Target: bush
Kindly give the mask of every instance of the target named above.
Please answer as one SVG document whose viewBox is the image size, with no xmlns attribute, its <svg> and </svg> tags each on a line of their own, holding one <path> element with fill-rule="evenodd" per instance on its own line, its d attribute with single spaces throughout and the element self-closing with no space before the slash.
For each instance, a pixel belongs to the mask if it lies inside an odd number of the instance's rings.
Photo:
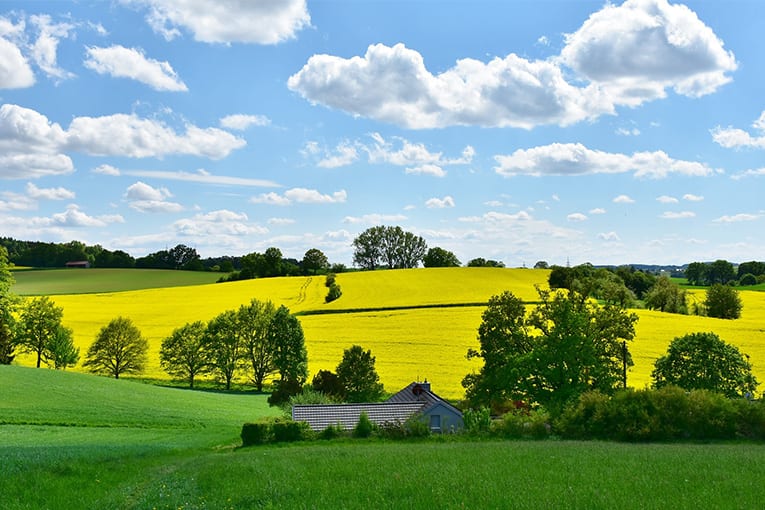
<svg viewBox="0 0 765 510">
<path fill-rule="evenodd" d="M 307 423 L 303 422 L 295 422 L 290 420 L 288 421 L 276 421 L 272 424 L 273 438 L 274 442 L 293 442 L 302 440 L 307 438 L 309 429 Z"/>
<path fill-rule="evenodd" d="M 340 286 L 336 283 L 333 283 L 329 286 L 329 290 L 325 298 L 325 302 L 328 303 L 333 301 L 341 297 L 342 293 Z"/>
<path fill-rule="evenodd" d="M 470 434 L 477 435 L 488 433 L 491 425 L 491 417 L 489 409 L 485 407 L 482 407 L 478 409 L 467 409 L 463 414 L 463 420 L 466 432 Z"/>
<path fill-rule="evenodd" d="M 353 431 L 353 436 L 359 438 L 366 438 L 371 436 L 374 431 L 375 427 L 373 423 L 370 420 L 366 412 L 365 411 L 360 414 L 359 420 Z"/>
<path fill-rule="evenodd" d="M 266 421 L 259 421 L 261 422 L 249 423 L 245 423 L 242 428 L 241 437 L 243 446 L 260 445 L 272 441 L 272 432 L 271 423 Z"/>
<path fill-rule="evenodd" d="M 754 274 L 750 273 L 747 273 L 742 276 L 739 281 L 739 285 L 744 286 L 748 286 L 755 285 L 759 282 L 757 282 L 757 278 Z"/>
<path fill-rule="evenodd" d="M 335 284 L 336 279 L 336 275 L 333 273 L 328 273 L 326 276 L 325 281 L 325 285 L 326 287 L 330 287 L 331 285 Z"/>
<path fill-rule="evenodd" d="M 244 424 L 241 433 L 243 446 L 260 445 L 275 442 L 289 442 L 303 440 L 309 437 L 309 429 L 307 424 L 303 422 L 295 422 L 289 419 L 277 418 L 272 418 Z"/>
<path fill-rule="evenodd" d="M 543 411 L 534 410 L 529 412 L 511 412 L 504 415 L 499 420 L 495 420 L 491 425 L 491 431 L 493 434 L 501 437 L 519 439 L 523 438 L 542 439 L 549 436 L 551 429 L 549 422 L 549 415 Z"/>
<path fill-rule="evenodd" d="M 377 428 L 378 434 L 383 437 L 390 439 L 401 439 L 426 437 L 431 434 L 430 428 L 428 424 L 419 414 L 415 414 L 403 422 L 397 420 L 393 422 L 387 422 Z"/>
<path fill-rule="evenodd" d="M 604 414 L 610 397 L 598 391 L 590 391 L 584 393 L 575 401 L 567 406 L 555 422 L 555 429 L 565 437 L 581 439 L 588 438 L 601 438 L 606 436 Z"/>
<path fill-rule="evenodd" d="M 338 424 L 336 425 L 329 425 L 317 435 L 319 439 L 328 440 L 340 437 L 346 436 L 347 434 L 345 430 Z"/>
</svg>

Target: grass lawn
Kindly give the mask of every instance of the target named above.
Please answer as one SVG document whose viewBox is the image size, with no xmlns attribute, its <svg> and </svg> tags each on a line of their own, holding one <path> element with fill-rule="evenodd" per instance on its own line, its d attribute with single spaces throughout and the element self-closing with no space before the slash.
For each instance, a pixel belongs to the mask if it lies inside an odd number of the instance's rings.
<svg viewBox="0 0 765 510">
<path fill-rule="evenodd" d="M 54 269 L 14 271 L 13 275 L 16 282 L 12 289 L 17 295 L 40 295 L 85 294 L 93 293 L 195 285 L 214 283 L 221 277 L 221 273 L 146 269 L 105 269 L 92 268 L 88 269 Z"/>
<path fill-rule="evenodd" d="M 627 444 L 598 442 L 473 440 L 449 437 L 407 442 L 350 439 L 238 448 L 241 423 L 277 412 L 266 405 L 264 395 L 188 391 L 87 375 L 0 365 L 0 491 L 3 509 L 109 509 L 374 508 L 690 508 L 758 508 L 765 497 L 765 444 Z"/>
</svg>

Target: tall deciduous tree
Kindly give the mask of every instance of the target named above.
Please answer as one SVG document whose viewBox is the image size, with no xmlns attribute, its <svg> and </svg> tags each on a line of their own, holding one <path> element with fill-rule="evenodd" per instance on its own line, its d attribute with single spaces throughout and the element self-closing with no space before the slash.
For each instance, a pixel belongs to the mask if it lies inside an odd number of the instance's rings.
<svg viewBox="0 0 765 510">
<path fill-rule="evenodd" d="M 207 326 L 207 341 L 213 372 L 224 382 L 226 390 L 231 389 L 231 384 L 237 373 L 241 369 L 245 348 L 244 343 L 238 323 L 236 311 L 230 310 L 222 313 L 211 320 Z"/>
<path fill-rule="evenodd" d="M 382 243 L 382 238 L 385 227 L 377 226 L 366 230 L 354 239 L 353 244 L 354 249 L 353 260 L 354 264 L 366 270 L 375 270 L 381 265 Z"/>
<path fill-rule="evenodd" d="M 244 356 L 251 366 L 253 383 L 258 391 L 262 391 L 265 379 L 274 372 L 274 348 L 272 344 L 272 338 L 269 333 L 272 320 L 276 311 L 275 307 L 271 301 L 264 302 L 254 299 L 247 305 L 242 305 L 237 312 L 236 323 L 242 342 Z"/>
<path fill-rule="evenodd" d="M 423 259 L 423 263 L 425 267 L 458 267 L 462 264 L 460 262 L 453 252 L 444 249 L 440 247 L 434 247 L 429 249 Z"/>
<path fill-rule="evenodd" d="M 743 305 L 737 290 L 729 285 L 717 284 L 713 284 L 706 292 L 705 306 L 707 315 L 711 317 L 727 319 L 736 319 L 740 317 Z"/>
<path fill-rule="evenodd" d="M 130 373 L 139 373 L 143 371 L 147 361 L 148 341 L 142 336 L 140 331 L 129 318 L 117 317 L 101 328 L 94 341 L 89 348 L 83 366 L 95 373 L 104 373 L 113 376 L 118 379 L 120 375 Z"/>
<path fill-rule="evenodd" d="M 20 320 L 18 344 L 23 352 L 36 354 L 36 367 L 40 367 L 42 362 L 49 357 L 48 349 L 50 340 L 56 333 L 61 324 L 63 313 L 63 308 L 57 306 L 47 295 L 29 301 L 24 304 L 20 314 Z"/>
<path fill-rule="evenodd" d="M 320 249 L 313 248 L 306 251 L 301 262 L 302 270 L 307 274 L 317 274 L 326 272 L 329 267 L 329 262 L 325 254 Z"/>
<path fill-rule="evenodd" d="M 14 358 L 15 342 L 15 320 L 14 313 L 19 299 L 11 292 L 11 288 L 14 283 L 14 278 L 9 268 L 8 253 L 4 246 L 0 246 L 0 364 L 10 364 Z"/>
<path fill-rule="evenodd" d="M 721 393 L 731 398 L 754 394 L 758 384 L 751 371 L 752 367 L 749 362 L 735 346 L 728 344 L 715 334 L 709 333 L 692 333 L 673 339 L 668 348 L 667 354 L 657 359 L 652 374 L 655 387 L 659 388 L 670 385 L 675 385 L 687 390 L 704 389 Z"/>
<path fill-rule="evenodd" d="M 273 367 L 278 372 L 280 381 L 291 381 L 302 385 L 306 380 L 308 373 L 307 365 L 308 359 L 303 329 L 298 319 L 294 315 L 290 314 L 289 309 L 282 305 L 276 311 L 269 326 L 269 342 L 273 349 Z"/>
<path fill-rule="evenodd" d="M 350 402 L 374 402 L 379 400 L 384 392 L 384 387 L 379 381 L 379 376 L 376 371 L 375 366 L 376 357 L 372 356 L 371 350 L 364 351 L 360 345 L 355 345 L 345 350 L 342 359 L 336 369 L 338 379 L 344 390 L 344 398 Z"/>
<path fill-rule="evenodd" d="M 400 227 L 377 226 L 369 228 L 353 240 L 354 252 L 354 263 L 364 269 L 373 270 L 382 266 L 392 269 L 412 268 L 417 267 L 427 252 L 427 244 L 423 238 L 412 233 L 403 231 Z"/>
<path fill-rule="evenodd" d="M 73 335 L 72 329 L 59 325 L 49 340 L 46 350 L 47 356 L 46 363 L 53 366 L 56 370 L 65 370 L 67 367 L 76 365 L 80 357 L 80 349 L 74 346 Z"/>
<path fill-rule="evenodd" d="M 634 338 L 634 326 L 637 316 L 613 305 L 599 306 L 570 291 L 552 292 L 538 289 L 540 303 L 527 315 L 523 303 L 509 291 L 491 298 L 479 328 L 480 351 L 468 350 L 468 358 L 483 358 L 484 364 L 479 373 L 470 374 L 462 380 L 469 400 L 475 406 L 497 405 L 503 400 L 520 400 L 539 403 L 552 413 L 559 413 L 565 404 L 585 391 L 593 389 L 611 393 L 623 385 L 623 368 L 632 363 L 625 342 Z"/>
<path fill-rule="evenodd" d="M 653 287 L 646 293 L 644 301 L 645 305 L 648 309 L 657 310 L 670 313 L 687 314 L 686 295 L 685 291 L 683 290 L 667 276 L 662 276 L 656 280 Z"/>
<path fill-rule="evenodd" d="M 163 339 L 160 351 L 160 366 L 170 375 L 188 381 L 190 389 L 194 387 L 195 377 L 207 373 L 211 370 L 211 353 L 208 343 L 207 327 L 201 320 L 192 323 L 188 323 L 174 330 L 171 335 Z"/>
</svg>

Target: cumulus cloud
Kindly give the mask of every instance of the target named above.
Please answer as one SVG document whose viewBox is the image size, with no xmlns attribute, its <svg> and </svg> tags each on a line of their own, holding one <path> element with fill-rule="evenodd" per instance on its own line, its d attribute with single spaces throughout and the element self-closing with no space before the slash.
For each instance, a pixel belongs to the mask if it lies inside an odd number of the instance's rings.
<svg viewBox="0 0 765 510">
<path fill-rule="evenodd" d="M 669 87 L 679 94 L 695 97 L 711 93 L 730 80 L 729 73 L 737 68 L 734 55 L 724 49 L 722 41 L 686 6 L 669 4 L 666 0 L 628 0 L 618 7 L 610 4 L 590 16 L 576 32 L 566 35 L 566 44 L 559 56 L 545 61 L 529 60 L 514 54 L 484 62 L 473 59 L 458 59 L 454 66 L 437 75 L 428 71 L 422 54 L 401 44 L 390 46 L 380 44 L 370 45 L 364 55 L 346 58 L 325 54 L 312 55 L 299 72 L 289 78 L 288 87 L 313 103 L 413 129 L 436 128 L 455 125 L 530 128 L 548 124 L 567 125 L 613 113 L 620 106 L 634 106 L 665 97 Z"/>
<path fill-rule="evenodd" d="M 669 211 L 661 214 L 661 219 L 671 219 L 669 220 L 678 219 L 686 219 L 695 217 L 696 215 L 693 211 L 689 211 L 673 212 Z"/>
<path fill-rule="evenodd" d="M 128 78 L 143 83 L 158 91 L 188 91 L 187 87 L 168 62 L 151 59 L 146 57 L 141 49 L 124 47 L 119 45 L 115 45 L 108 47 L 87 47 L 86 52 L 86 58 L 84 65 L 98 73 L 120 78 Z"/>
<path fill-rule="evenodd" d="M 296 223 L 296 220 L 295 220 L 291 218 L 284 218 L 274 217 L 268 219 L 267 222 L 270 225 L 275 225 L 280 226 L 291 225 Z"/>
<path fill-rule="evenodd" d="M 283 195 L 273 192 L 266 193 L 249 199 L 253 203 L 286 206 L 294 203 L 325 204 L 344 203 L 347 198 L 347 194 L 345 190 L 338 191 L 331 194 L 323 194 L 314 189 L 300 188 L 293 188 L 284 192 Z"/>
<path fill-rule="evenodd" d="M 616 197 L 612 200 L 614 204 L 615 203 L 626 204 L 630 204 L 635 202 L 636 201 L 627 195 L 622 194 Z"/>
<path fill-rule="evenodd" d="M 718 218 L 712 221 L 719 223 L 733 223 L 749 221 L 754 221 L 760 219 L 764 215 L 760 214 L 740 213 L 735 215 L 725 215 Z"/>
<path fill-rule="evenodd" d="M 588 220 L 587 216 L 581 213 L 572 213 L 567 216 L 567 220 L 569 221 L 576 222 L 580 222 Z"/>
<path fill-rule="evenodd" d="M 400 214 L 389 214 L 372 213 L 357 217 L 351 216 L 347 216 L 343 219 L 343 223 L 354 224 L 364 224 L 377 225 L 387 223 L 392 223 L 401 222 L 407 220 L 407 216 Z"/>
<path fill-rule="evenodd" d="M 53 214 L 51 218 L 51 223 L 55 225 L 67 227 L 104 227 L 112 223 L 124 223 L 124 218 L 119 215 L 112 215 L 90 216 L 80 210 L 79 206 L 70 203 L 65 212 Z"/>
<path fill-rule="evenodd" d="M 72 191 L 62 187 L 54 188 L 39 188 L 32 183 L 27 183 L 26 192 L 29 197 L 34 199 L 55 200 L 70 200 L 75 198 L 75 193 Z"/>
<path fill-rule="evenodd" d="M 674 197 L 666 195 L 664 195 L 657 197 L 657 201 L 664 204 L 670 204 L 679 203 L 678 199 Z"/>
<path fill-rule="evenodd" d="M 732 176 L 732 179 L 737 180 L 747 177 L 765 176 L 765 167 L 758 169 L 749 169 L 745 171 Z"/>
<path fill-rule="evenodd" d="M 205 0 L 185 0 L 181 2 L 174 0 L 120 0 L 124 3 L 147 7 L 146 20 L 154 31 L 171 40 L 181 35 L 181 29 L 191 33 L 195 40 L 208 43 L 235 43 L 276 44 L 286 40 L 295 38 L 297 32 L 310 25 L 310 17 L 305 0 L 287 0 L 260 2 L 233 0 L 219 0 L 212 2 Z"/>
<path fill-rule="evenodd" d="M 451 208 L 455 207 L 455 203 L 454 199 L 450 196 L 446 196 L 442 198 L 435 198 L 428 199 L 425 203 L 426 207 L 432 209 Z"/>
<path fill-rule="evenodd" d="M 15 89 L 31 87 L 35 82 L 35 77 L 31 67 L 27 59 L 16 44 L 2 37 L 3 33 L 0 31 L 0 89 Z M 4 18 L 0 17 L 0 24 L 6 25 L 11 25 L 9 21 Z"/>
<path fill-rule="evenodd" d="M 430 175 L 436 177 L 444 177 L 446 173 L 443 168 L 438 165 L 432 164 L 424 164 L 419 166 L 406 168 L 405 171 L 408 174 L 413 174 Z"/>
<path fill-rule="evenodd" d="M 317 158 L 317 166 L 324 168 L 336 168 L 350 165 L 358 159 L 357 143 L 353 143 L 346 140 L 338 144 L 334 150 L 330 150 L 319 146 L 318 142 L 312 141 L 307 142 L 302 152 L 304 156 Z"/>
<path fill-rule="evenodd" d="M 616 242 L 620 241 L 620 238 L 616 232 L 610 231 L 612 232 L 599 233 L 598 236 L 599 239 L 609 242 Z"/>
<path fill-rule="evenodd" d="M 92 173 L 114 176 L 119 176 L 121 173 L 119 169 L 110 165 L 106 164 L 102 164 L 92 169 Z"/>
<path fill-rule="evenodd" d="M 27 195 L 24 195 L 7 191 L 0 192 L 0 211 L 24 211 L 36 209 L 37 201 Z M 1 218 L 0 221 L 4 221 Z"/>
<path fill-rule="evenodd" d="M 140 181 L 138 181 L 127 188 L 126 192 L 124 196 L 131 208 L 140 212 L 163 213 L 161 212 L 169 213 L 178 212 L 183 210 L 183 206 L 177 203 L 168 201 L 165 199 L 172 197 L 172 193 L 165 187 L 155 188 Z"/>
<path fill-rule="evenodd" d="M 31 48 L 31 56 L 39 68 L 49 76 L 59 80 L 73 78 L 74 74 L 65 70 L 58 66 L 57 61 L 57 50 L 60 39 L 69 37 L 76 25 L 66 22 L 59 23 L 53 22 L 52 18 L 48 15 L 33 15 L 29 17 L 30 24 L 37 30 L 37 37 Z"/>
<path fill-rule="evenodd" d="M 220 119 L 220 126 L 227 129 L 244 130 L 252 126 L 267 126 L 272 123 L 268 117 L 260 115 L 233 114 L 224 117 Z"/>
<path fill-rule="evenodd" d="M 761 149 L 765 148 L 765 111 L 763 111 L 759 118 L 753 122 L 752 126 L 758 133 L 753 135 L 745 130 L 731 127 L 723 128 L 718 126 L 711 131 L 713 139 L 718 145 L 727 148 L 752 148 Z"/>
<path fill-rule="evenodd" d="M 606 212 L 606 210 L 602 208 L 594 208 L 589 211 L 590 214 L 598 215 L 607 213 Z"/>
<path fill-rule="evenodd" d="M 259 225 L 250 222 L 247 214 L 224 210 L 219 210 L 198 214 L 190 218 L 184 218 L 173 223 L 173 229 L 178 235 L 189 237 L 203 237 L 210 236 L 214 238 L 230 236 L 237 236 L 260 235 L 268 233 L 268 229 Z"/>
<path fill-rule="evenodd" d="M 126 175 L 156 179 L 174 180 L 188 182 L 193 182 L 205 184 L 231 186 L 260 187 L 280 187 L 277 183 L 268 180 L 247 178 L 212 174 L 202 169 L 200 169 L 195 172 L 177 171 L 130 170 L 123 171 Z"/>
<path fill-rule="evenodd" d="M 579 143 L 555 143 L 549 145 L 517 150 L 510 155 L 497 155 L 493 158 L 499 164 L 494 168 L 497 173 L 508 177 L 521 174 L 534 176 L 549 175 L 575 175 L 633 173 L 634 177 L 655 179 L 664 178 L 671 174 L 677 174 L 689 176 L 707 176 L 717 172 L 703 163 L 680 160 L 675 160 L 662 151 L 648 152 L 637 152 L 630 155 L 593 150 Z"/>
<path fill-rule="evenodd" d="M 684 200 L 689 201 L 695 202 L 699 202 L 704 200 L 704 197 L 702 196 L 691 194 L 684 194 L 683 197 Z"/>
</svg>

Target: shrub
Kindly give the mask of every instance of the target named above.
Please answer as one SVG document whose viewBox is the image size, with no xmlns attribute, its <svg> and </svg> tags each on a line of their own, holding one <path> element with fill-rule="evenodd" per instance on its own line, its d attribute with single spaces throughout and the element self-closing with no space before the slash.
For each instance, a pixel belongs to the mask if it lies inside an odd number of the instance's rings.
<svg viewBox="0 0 765 510">
<path fill-rule="evenodd" d="M 573 438 L 599 438 L 606 437 L 604 412 L 610 399 L 607 395 L 595 390 L 583 393 L 577 400 L 567 406 L 555 422 L 555 428 L 562 436 Z"/>
<path fill-rule="evenodd" d="M 364 410 L 360 416 L 358 422 L 353 431 L 353 436 L 359 438 L 366 438 L 371 436 L 374 431 L 375 426 L 370 420 L 366 412 Z"/>
<path fill-rule="evenodd" d="M 386 422 L 378 427 L 377 431 L 380 436 L 390 439 L 400 439 L 426 437 L 431 434 L 430 428 L 427 422 L 419 414 L 415 414 L 403 422 L 399 420 L 391 422 Z"/>
<path fill-rule="evenodd" d="M 271 423 L 266 421 L 258 421 L 260 422 L 246 423 L 242 426 L 241 437 L 243 446 L 247 446 L 264 444 L 272 440 L 272 430 Z"/>
<path fill-rule="evenodd" d="M 329 286 L 329 290 L 325 298 L 325 302 L 328 303 L 333 301 L 341 297 L 342 293 L 340 286 L 336 283 L 333 283 Z"/>
<path fill-rule="evenodd" d="M 243 446 L 259 445 L 274 442 L 289 442 L 307 439 L 309 435 L 309 429 L 307 424 L 303 422 L 295 422 L 289 419 L 279 418 L 272 418 L 244 424 L 242 430 L 241 435 Z"/>
<path fill-rule="evenodd" d="M 302 391 L 302 386 L 299 381 L 293 380 L 278 380 L 275 384 L 275 388 L 267 400 L 270 406 L 280 406 L 286 402 L 289 402 L 293 396 L 300 394 Z"/>
<path fill-rule="evenodd" d="M 306 439 L 309 430 L 307 423 L 303 422 L 290 421 L 276 421 L 272 424 L 273 436 L 273 440 L 276 442 L 292 442 Z"/>
<path fill-rule="evenodd" d="M 331 285 L 335 284 L 336 278 L 336 277 L 335 273 L 328 273 L 326 276 L 325 281 L 325 285 L 326 287 L 330 287 Z"/>
<path fill-rule="evenodd" d="M 327 440 L 345 436 L 347 434 L 345 430 L 338 424 L 334 425 L 329 425 L 323 430 L 318 434 L 318 438 L 321 439 Z"/>
<path fill-rule="evenodd" d="M 748 286 L 755 285 L 759 282 L 757 282 L 757 278 L 754 274 L 750 273 L 747 273 L 742 276 L 739 281 L 739 285 L 744 286 Z"/>
<path fill-rule="evenodd" d="M 476 409 L 467 409 L 463 414 L 463 420 L 466 432 L 470 434 L 477 435 L 489 432 L 491 424 L 491 417 L 489 409 L 485 407 L 483 407 Z"/>
<path fill-rule="evenodd" d="M 737 436 L 744 438 L 761 440 L 765 438 L 765 404 L 761 401 L 753 401 L 746 399 L 738 399 L 732 401 L 734 413 L 735 413 L 737 426 L 736 431 Z"/>
<path fill-rule="evenodd" d="M 502 437 L 519 439 L 524 438 L 542 439 L 549 436 L 551 428 L 549 424 L 549 416 L 546 412 L 538 410 L 534 410 L 529 412 L 511 412 L 504 415 L 499 420 L 495 420 L 491 425 L 491 432 L 495 435 Z"/>
</svg>

